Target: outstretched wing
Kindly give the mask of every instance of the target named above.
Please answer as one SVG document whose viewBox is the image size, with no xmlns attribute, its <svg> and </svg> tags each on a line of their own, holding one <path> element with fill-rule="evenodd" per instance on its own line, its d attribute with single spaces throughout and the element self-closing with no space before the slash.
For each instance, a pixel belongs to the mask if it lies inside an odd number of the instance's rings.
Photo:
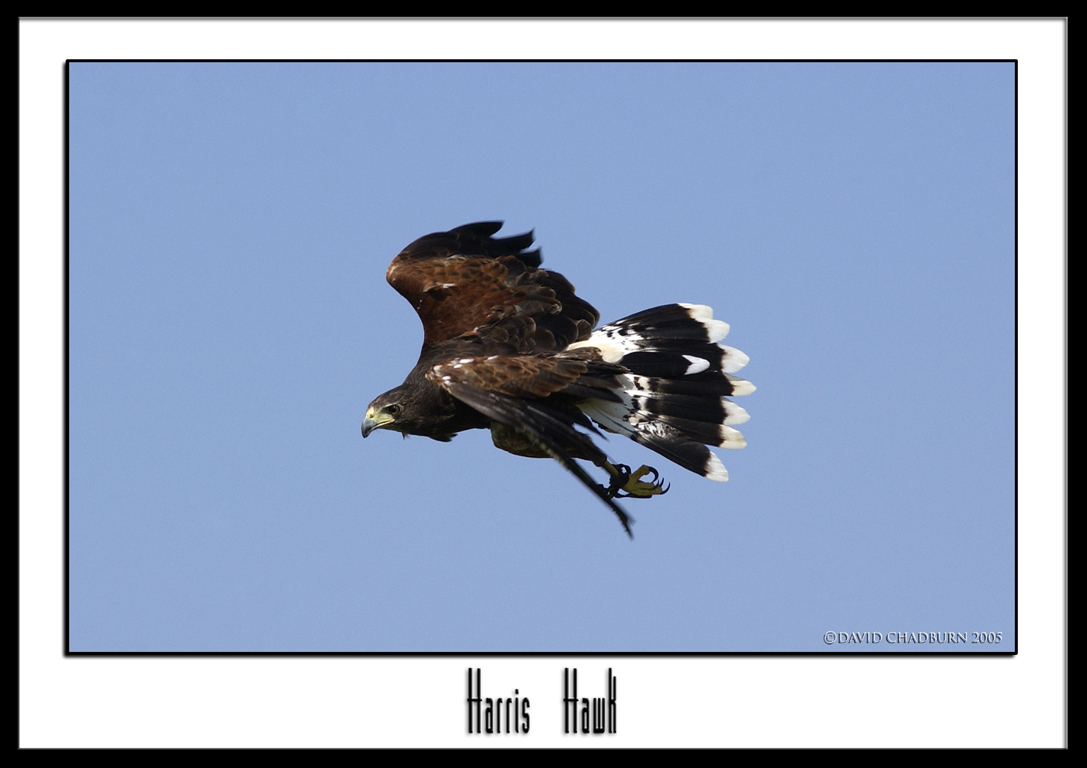
<svg viewBox="0 0 1087 768">
<path fill-rule="evenodd" d="M 613 388 L 617 385 L 614 375 L 622 371 L 621 367 L 600 361 L 595 351 L 583 350 L 572 356 L 531 357 L 515 356 L 464 357 L 436 365 L 427 374 L 428 378 L 458 399 L 497 422 L 514 430 L 543 453 L 556 460 L 610 507 L 630 536 L 632 519 L 614 500 L 574 459 L 585 459 L 604 467 L 608 459 L 587 435 L 573 428 L 578 424 L 593 433 L 599 434 L 592 422 L 575 407 L 563 408 L 556 400 L 545 400 L 549 395 L 562 391 L 577 396 L 611 397 Z"/>
<path fill-rule="evenodd" d="M 481 222 L 427 235 L 411 243 L 391 262 L 386 275 L 388 282 L 412 304 L 424 326 L 424 348 L 471 334 L 487 348 L 509 353 L 527 355 L 561 350 L 571 343 L 588 338 L 600 317 L 593 307 L 575 295 L 575 288 L 560 274 L 539 268 L 542 258 L 539 250 L 526 250 L 533 244 L 533 232 L 502 239 L 490 237 L 501 228 L 502 222 Z"/>
</svg>

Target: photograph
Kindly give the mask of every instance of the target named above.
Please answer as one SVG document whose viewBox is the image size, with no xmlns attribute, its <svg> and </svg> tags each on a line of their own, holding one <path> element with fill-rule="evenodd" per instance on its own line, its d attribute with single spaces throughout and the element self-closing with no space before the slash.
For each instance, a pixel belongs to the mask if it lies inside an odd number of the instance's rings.
<svg viewBox="0 0 1087 768">
<path fill-rule="evenodd" d="M 728 748 L 1067 747 L 1067 235 L 1066 20 L 450 19 L 20 19 L 19 23 L 19 740 L 21 748 Z"/>
</svg>

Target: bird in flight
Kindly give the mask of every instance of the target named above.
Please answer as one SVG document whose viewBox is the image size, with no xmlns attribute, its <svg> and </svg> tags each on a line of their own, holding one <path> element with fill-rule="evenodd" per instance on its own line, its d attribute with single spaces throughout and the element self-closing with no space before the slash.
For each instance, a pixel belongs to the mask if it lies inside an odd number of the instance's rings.
<svg viewBox="0 0 1087 768">
<path fill-rule="evenodd" d="M 363 438 L 379 428 L 446 441 L 465 429 L 490 429 L 494 446 L 520 456 L 556 459 L 613 510 L 629 536 L 633 520 L 614 499 L 649 498 L 669 490 L 656 469 L 644 465 L 636 470 L 614 462 L 592 441 L 600 429 L 630 438 L 688 470 L 718 482 L 729 479 L 723 463 L 707 446 L 741 449 L 747 442 L 733 426 L 748 421 L 749 413 L 727 398 L 752 393 L 754 385 L 733 375 L 750 359 L 739 350 L 719 344 L 730 329 L 707 306 L 675 303 L 644 310 L 596 329 L 599 315 L 561 274 L 541 268 L 541 250 L 531 250 L 534 233 L 495 238 L 503 222 L 479 222 L 418 238 L 392 260 L 385 277 L 412 305 L 423 323 L 424 341 L 418 362 L 401 385 L 378 396 L 367 409 L 362 425 Z M 607 485 L 599 483 L 576 460 L 586 460 L 607 472 Z"/>
</svg>

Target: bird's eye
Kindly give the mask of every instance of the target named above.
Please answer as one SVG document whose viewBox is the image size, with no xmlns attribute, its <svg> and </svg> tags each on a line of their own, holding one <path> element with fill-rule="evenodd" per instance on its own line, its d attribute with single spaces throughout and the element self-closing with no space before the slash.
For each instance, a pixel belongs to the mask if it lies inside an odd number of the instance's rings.
<svg viewBox="0 0 1087 768">
<path fill-rule="evenodd" d="M 399 415 L 402 411 L 402 407 L 398 404 L 393 404 L 387 407 L 387 412 L 389 415 L 394 417 Z"/>
</svg>

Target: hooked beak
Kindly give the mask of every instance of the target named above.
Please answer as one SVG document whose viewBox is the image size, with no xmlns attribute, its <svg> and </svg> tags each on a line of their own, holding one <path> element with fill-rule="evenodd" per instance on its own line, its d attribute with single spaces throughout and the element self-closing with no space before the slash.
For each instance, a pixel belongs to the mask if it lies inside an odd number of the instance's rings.
<svg viewBox="0 0 1087 768">
<path fill-rule="evenodd" d="M 362 425 L 362 436 L 365 438 L 374 430 L 385 426 L 394 420 L 386 414 L 378 415 L 373 408 L 369 408 L 366 413 Z M 379 416 L 375 419 L 375 415 Z"/>
</svg>

